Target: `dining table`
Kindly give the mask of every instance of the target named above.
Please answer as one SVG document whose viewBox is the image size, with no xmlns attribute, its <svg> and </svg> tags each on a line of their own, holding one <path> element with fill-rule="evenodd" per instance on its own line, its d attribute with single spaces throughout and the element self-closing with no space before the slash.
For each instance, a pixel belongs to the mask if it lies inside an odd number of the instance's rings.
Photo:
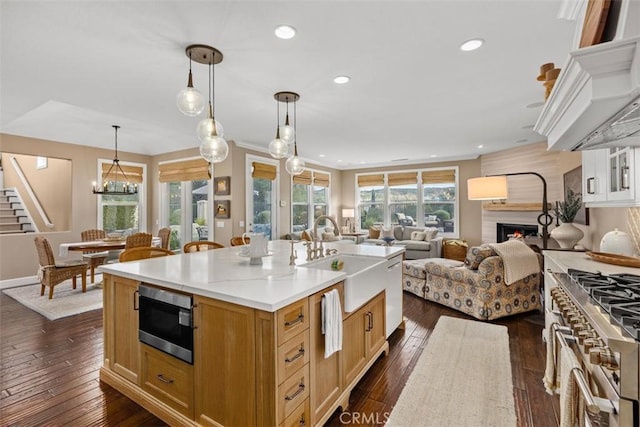
<svg viewBox="0 0 640 427">
<path fill-rule="evenodd" d="M 59 257 L 67 257 L 70 251 L 79 251 L 81 252 L 89 250 L 94 251 L 116 251 L 125 249 L 126 239 L 105 239 L 103 240 L 87 241 L 83 242 L 61 243 L 59 247 Z M 161 241 L 160 237 L 152 237 L 152 246 L 160 247 Z"/>
</svg>

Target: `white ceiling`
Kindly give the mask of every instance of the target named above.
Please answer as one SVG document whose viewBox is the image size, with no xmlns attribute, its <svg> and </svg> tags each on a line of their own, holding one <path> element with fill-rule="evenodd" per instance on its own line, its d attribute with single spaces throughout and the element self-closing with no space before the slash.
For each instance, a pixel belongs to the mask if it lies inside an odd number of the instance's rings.
<svg viewBox="0 0 640 427">
<path fill-rule="evenodd" d="M 544 139 L 531 129 L 541 109 L 525 107 L 543 100 L 544 87 L 536 79 L 541 63 L 552 62 L 562 66 L 571 45 L 576 22 L 558 19 L 559 0 L 461 1 L 196 1 L 5 1 L 0 2 L 1 52 L 1 132 L 113 150 L 113 124 L 122 125 L 118 135 L 119 150 L 151 155 L 199 146 L 194 127 L 201 118 L 183 116 L 176 108 L 175 95 L 187 83 L 188 61 L 184 47 L 195 43 L 212 45 L 222 52 L 225 60 L 215 67 L 215 117 L 224 125 L 226 139 L 264 151 L 275 134 L 277 103 L 272 96 L 276 91 L 294 91 L 302 95 L 297 105 L 298 154 L 308 161 L 342 169 L 469 158 Z M 207 95 L 208 66 L 193 63 L 194 85 Z M 292 40 L 280 40 L 273 35 L 275 26 L 285 23 L 294 26 L 299 32 Z M 464 53 L 457 48 L 464 40 L 480 37 L 487 42 L 479 50 Z M 343 73 L 353 78 L 347 85 L 334 85 L 332 78 Z"/>
</svg>

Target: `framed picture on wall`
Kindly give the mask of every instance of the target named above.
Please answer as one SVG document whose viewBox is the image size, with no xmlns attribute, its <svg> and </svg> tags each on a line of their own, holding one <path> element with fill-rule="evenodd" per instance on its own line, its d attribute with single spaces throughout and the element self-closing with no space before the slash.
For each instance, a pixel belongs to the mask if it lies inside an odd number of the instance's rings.
<svg viewBox="0 0 640 427">
<path fill-rule="evenodd" d="M 564 194 L 565 200 L 570 188 L 574 193 L 582 195 L 582 166 L 578 167 L 563 174 Z M 584 206 L 584 202 L 573 221 L 580 224 L 589 225 L 589 209 Z"/>
<path fill-rule="evenodd" d="M 226 176 L 224 177 L 218 177 L 214 178 L 214 195 L 230 195 L 230 176 Z"/>
<path fill-rule="evenodd" d="M 214 212 L 215 218 L 226 219 L 230 219 L 230 200 L 214 200 Z"/>
</svg>

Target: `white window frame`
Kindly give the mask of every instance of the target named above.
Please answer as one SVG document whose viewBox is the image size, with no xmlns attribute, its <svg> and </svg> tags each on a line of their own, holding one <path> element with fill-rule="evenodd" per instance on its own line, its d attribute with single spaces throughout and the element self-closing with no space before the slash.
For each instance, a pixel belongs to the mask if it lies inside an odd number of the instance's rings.
<svg viewBox="0 0 640 427">
<path fill-rule="evenodd" d="M 326 208 L 326 215 L 332 216 L 331 203 L 331 194 L 332 176 L 331 172 L 309 168 L 304 168 L 312 173 L 312 180 L 311 184 L 307 185 L 307 196 L 308 228 L 312 229 L 315 222 L 315 213 L 313 196 L 314 194 L 314 187 L 321 187 L 314 184 L 314 176 L 315 172 L 329 175 L 329 187 L 322 187 L 327 189 L 327 199 L 325 204 Z M 289 215 L 290 219 L 289 224 L 289 229 L 293 231 L 293 208 L 294 204 L 293 197 L 293 176 L 290 176 L 289 184 L 290 192 L 290 210 Z M 299 202 L 297 205 L 301 205 Z"/>
<path fill-rule="evenodd" d="M 103 203 L 103 199 L 102 195 L 98 194 L 96 199 L 97 207 L 97 227 L 100 229 L 104 229 L 103 206 L 110 205 L 126 206 L 131 205 L 138 205 L 138 229 L 141 231 L 147 231 L 147 211 L 145 202 L 147 183 L 147 166 L 145 163 L 129 162 L 120 161 L 121 166 L 127 166 L 142 167 L 142 182 L 138 187 L 138 201 L 136 204 L 128 202 L 108 203 Z M 97 168 L 98 176 L 96 182 L 102 182 L 102 165 L 106 164 L 110 165 L 113 164 L 113 159 L 107 159 L 99 158 L 97 161 Z"/>
<path fill-rule="evenodd" d="M 257 162 L 275 166 L 276 170 L 276 177 L 273 182 L 273 189 L 271 197 L 272 214 L 271 217 L 271 235 L 273 240 L 278 239 L 280 235 L 279 224 L 279 207 L 278 202 L 280 199 L 280 162 L 275 159 L 267 157 L 262 157 L 246 153 L 245 162 L 245 232 L 249 232 L 253 221 L 253 188 L 252 163 Z"/>
</svg>

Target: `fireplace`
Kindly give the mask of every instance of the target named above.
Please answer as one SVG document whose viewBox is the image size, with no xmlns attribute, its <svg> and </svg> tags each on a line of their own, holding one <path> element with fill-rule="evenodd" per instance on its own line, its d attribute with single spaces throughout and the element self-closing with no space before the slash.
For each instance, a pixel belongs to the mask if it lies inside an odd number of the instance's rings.
<svg viewBox="0 0 640 427">
<path fill-rule="evenodd" d="M 534 237 L 534 238 L 538 236 L 538 225 L 517 224 L 497 223 L 497 227 L 496 242 L 498 243 L 506 241 L 514 234 L 521 234 L 523 238 L 530 237 Z"/>
</svg>

